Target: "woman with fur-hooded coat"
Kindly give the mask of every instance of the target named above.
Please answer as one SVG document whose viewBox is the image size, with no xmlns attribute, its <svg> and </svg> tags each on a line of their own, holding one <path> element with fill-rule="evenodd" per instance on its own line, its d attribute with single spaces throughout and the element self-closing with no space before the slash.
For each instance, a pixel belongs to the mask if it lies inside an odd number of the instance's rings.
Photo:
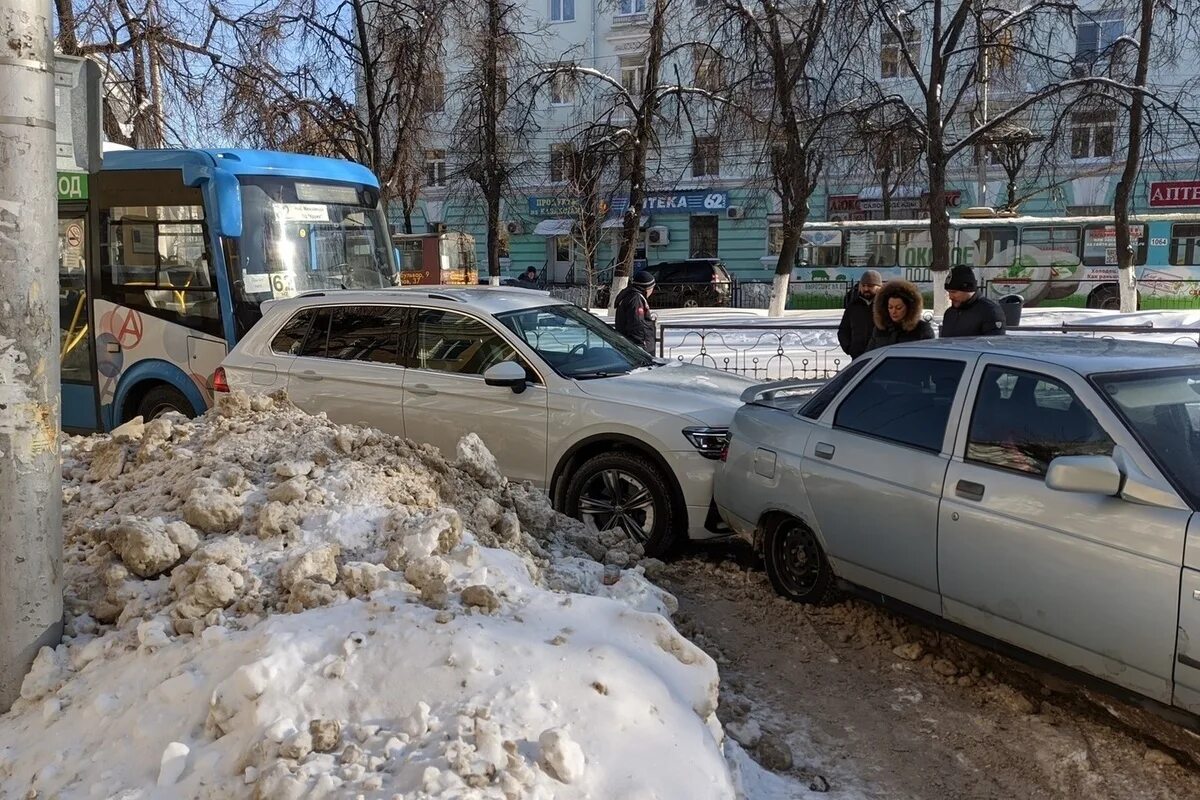
<svg viewBox="0 0 1200 800">
<path fill-rule="evenodd" d="M 923 302 L 920 292 L 914 284 L 903 280 L 889 281 L 878 293 L 873 303 L 873 316 L 875 329 L 872 333 L 867 347 L 868 351 L 894 344 L 936 338 L 931 323 L 922 318 Z"/>
</svg>

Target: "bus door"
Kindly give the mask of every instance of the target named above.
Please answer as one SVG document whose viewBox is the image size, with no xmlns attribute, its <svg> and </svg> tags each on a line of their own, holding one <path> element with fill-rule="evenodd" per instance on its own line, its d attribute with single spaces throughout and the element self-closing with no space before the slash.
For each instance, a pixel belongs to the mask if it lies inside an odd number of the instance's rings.
<svg viewBox="0 0 1200 800">
<path fill-rule="evenodd" d="M 97 395 L 92 348 L 93 339 L 89 334 L 89 311 L 87 274 L 88 260 L 88 225 L 86 205 L 60 205 L 58 221 L 59 287 L 60 317 L 61 421 L 63 429 L 72 432 L 91 432 L 98 429 Z"/>
</svg>

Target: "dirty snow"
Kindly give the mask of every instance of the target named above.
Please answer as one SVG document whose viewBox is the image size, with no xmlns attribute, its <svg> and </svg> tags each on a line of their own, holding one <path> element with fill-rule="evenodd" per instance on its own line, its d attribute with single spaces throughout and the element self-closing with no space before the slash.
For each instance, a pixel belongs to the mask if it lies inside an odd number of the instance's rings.
<svg viewBox="0 0 1200 800">
<path fill-rule="evenodd" d="M 41 651 L 12 711 L 0 718 L 0 797 L 211 798 L 716 798 L 789 796 L 787 779 L 766 774 L 725 737 L 716 715 L 718 675 L 714 660 L 679 634 L 668 620 L 677 602 L 645 578 L 641 548 L 619 536 L 592 537 L 577 523 L 552 512 L 544 495 L 503 481 L 478 437 L 466 436 L 453 458 L 384 434 L 305 415 L 281 397 L 233 395 L 199 421 L 173 417 L 125 426 L 112 435 L 70 440 L 63 446 L 66 628 L 63 645 Z"/>
</svg>

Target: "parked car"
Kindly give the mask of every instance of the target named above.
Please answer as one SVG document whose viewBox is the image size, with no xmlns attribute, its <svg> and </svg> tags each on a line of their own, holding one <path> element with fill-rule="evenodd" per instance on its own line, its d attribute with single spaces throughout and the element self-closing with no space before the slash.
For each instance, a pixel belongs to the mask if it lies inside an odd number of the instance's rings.
<svg viewBox="0 0 1200 800">
<path fill-rule="evenodd" d="M 648 553 L 662 554 L 680 537 L 704 538 L 727 533 L 712 505 L 712 475 L 740 394 L 752 382 L 717 370 L 653 359 L 587 311 L 542 293 L 498 288 L 412 289 L 315 293 L 266 305 L 263 318 L 222 363 L 227 386 L 266 393 L 284 387 L 300 409 L 326 413 L 335 422 L 367 425 L 437 446 L 451 459 L 461 436 L 475 431 L 491 449 L 507 477 L 547 489 L 556 507 L 603 531 L 620 527 L 644 542 Z"/>
<path fill-rule="evenodd" d="M 728 307 L 731 303 L 734 280 L 725 265 L 719 259 L 689 259 L 684 261 L 663 262 L 648 266 L 646 270 L 656 277 L 656 288 L 649 301 L 652 308 Z M 608 305 L 609 287 L 602 284 L 597 293 L 597 305 L 604 306 Z M 611 284 L 611 276 L 605 281 Z"/>
<path fill-rule="evenodd" d="M 1013 336 L 1002 339 L 953 340 L 894 346 L 857 359 L 822 388 L 785 383 L 749 388 L 731 426 L 731 442 L 716 481 L 715 498 L 722 517 L 739 532 L 753 537 L 777 592 L 805 604 L 827 601 L 839 585 L 857 586 L 996 641 L 1045 657 L 1165 704 L 1200 713 L 1200 484 L 1200 353 L 1194 348 L 1133 342 Z"/>
</svg>

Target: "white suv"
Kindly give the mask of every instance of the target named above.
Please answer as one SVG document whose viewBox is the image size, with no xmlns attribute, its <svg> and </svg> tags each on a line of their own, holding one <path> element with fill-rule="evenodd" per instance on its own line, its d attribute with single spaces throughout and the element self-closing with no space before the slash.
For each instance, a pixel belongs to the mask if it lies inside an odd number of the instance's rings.
<svg viewBox="0 0 1200 800">
<path fill-rule="evenodd" d="M 297 406 L 312 413 L 324 412 L 335 422 L 367 425 L 433 445 L 452 458 L 459 438 L 470 431 L 479 434 L 509 478 L 547 489 L 556 507 L 601 531 L 622 527 L 643 542 L 648 554 L 662 554 L 680 537 L 707 538 L 728 533 L 712 505 L 713 469 L 727 441 L 728 425 L 750 380 L 715 370 L 652 358 L 587 311 L 542 293 L 525 290 L 440 287 L 315 293 L 264 305 L 264 317 L 226 358 L 213 384 L 264 393 L 285 387 Z"/>
</svg>

